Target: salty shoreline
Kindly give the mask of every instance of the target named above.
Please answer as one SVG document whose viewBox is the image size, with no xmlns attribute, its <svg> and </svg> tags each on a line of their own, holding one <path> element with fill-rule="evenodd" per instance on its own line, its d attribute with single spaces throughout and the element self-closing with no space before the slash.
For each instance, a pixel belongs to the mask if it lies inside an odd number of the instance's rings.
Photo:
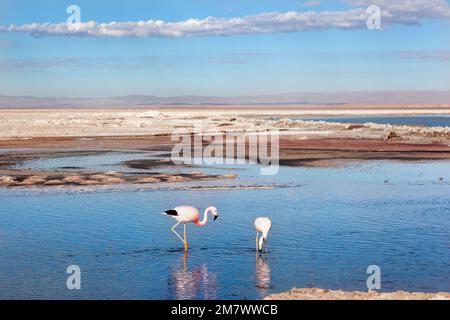
<svg viewBox="0 0 450 320">
<path fill-rule="evenodd" d="M 450 115 L 450 105 L 393 107 L 385 106 L 346 106 L 325 107 L 321 106 L 273 107 L 235 107 L 229 106 L 220 108 L 216 106 L 194 107 L 152 107 L 144 109 L 0 109 L 0 117 L 2 121 L 0 127 L 0 140 L 7 139 L 18 139 L 42 137 L 86 137 L 109 136 L 127 136 L 169 134 L 176 128 L 193 126 L 194 121 L 204 121 L 205 131 L 209 128 L 223 128 L 231 130 L 254 129 L 265 129 L 273 127 L 280 120 L 286 120 L 291 117 L 362 116 L 372 116 L 393 115 L 402 116 L 425 115 Z M 297 129 L 306 129 L 311 135 L 315 125 L 308 126 L 304 124 Z M 293 132 L 295 127 L 287 128 L 279 127 Z M 335 127 L 330 124 L 329 130 L 333 131 Z M 320 128 L 321 132 L 326 128 Z"/>
<path fill-rule="evenodd" d="M 88 152 L 133 151 L 158 151 L 165 155 L 163 161 L 170 161 L 169 154 L 176 142 L 170 138 L 175 129 L 182 129 L 192 134 L 200 122 L 202 134 L 232 133 L 236 135 L 258 132 L 278 132 L 280 139 L 279 165 L 292 166 L 327 167 L 341 165 L 343 161 L 390 160 L 415 161 L 424 160 L 450 160 L 450 127 L 393 126 L 369 123 L 365 124 L 347 124 L 318 121 L 291 120 L 286 116 L 311 115 L 344 115 L 353 114 L 364 115 L 397 114 L 411 115 L 426 114 L 450 114 L 450 106 L 422 106 L 421 110 L 414 107 L 363 106 L 358 108 L 351 106 L 324 109 L 319 106 L 315 109 L 301 107 L 262 107 L 245 108 L 193 107 L 134 109 L 75 109 L 59 110 L 6 109 L 0 110 L 0 152 L 0 174 L 2 178 L 0 185 L 7 186 L 73 184 L 145 183 L 170 182 L 224 178 L 203 175 L 187 176 L 175 174 L 161 178 L 160 172 L 147 172 L 138 177 L 120 176 L 100 177 L 106 172 L 57 172 L 60 179 L 50 179 L 57 173 L 33 171 L 25 173 L 14 169 L 14 164 L 27 159 L 43 157 L 60 157 L 68 153 L 81 155 Z M 134 163 L 144 169 L 150 169 L 140 164 Z"/>
<path fill-rule="evenodd" d="M 450 293 L 446 292 L 429 293 L 397 291 L 398 292 L 382 292 L 372 291 L 366 292 L 334 290 L 330 290 L 315 288 L 294 288 L 289 291 L 276 294 L 272 294 L 266 297 L 265 300 L 450 300 Z"/>
</svg>

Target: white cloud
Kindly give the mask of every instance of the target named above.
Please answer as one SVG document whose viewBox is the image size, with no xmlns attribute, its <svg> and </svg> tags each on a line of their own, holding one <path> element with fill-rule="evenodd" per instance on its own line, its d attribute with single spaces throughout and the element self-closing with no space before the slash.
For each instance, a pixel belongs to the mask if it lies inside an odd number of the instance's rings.
<svg viewBox="0 0 450 320">
<path fill-rule="evenodd" d="M 351 5 L 359 7 L 367 7 L 371 5 L 379 6 L 382 10 L 382 16 L 387 23 L 398 24 L 420 24 L 420 22 L 426 19 L 450 19 L 450 6 L 447 0 L 345 0 Z"/>
<path fill-rule="evenodd" d="M 366 27 L 367 14 L 366 9 L 369 5 L 378 5 L 382 10 L 383 24 L 416 25 L 427 19 L 450 19 L 450 7 L 447 0 L 344 0 L 352 7 L 348 10 L 338 11 L 266 13 L 250 16 L 231 18 L 208 17 L 203 19 L 190 19 L 178 22 L 169 22 L 161 20 L 154 20 L 130 22 L 122 22 L 100 23 L 93 21 L 82 23 L 76 28 L 70 27 L 65 23 L 35 23 L 20 25 L 0 26 L 0 32 L 11 32 L 26 33 L 35 36 L 122 37 L 173 37 L 227 36 L 253 34 L 306 31 L 310 30 L 343 29 L 361 29 Z"/>
</svg>

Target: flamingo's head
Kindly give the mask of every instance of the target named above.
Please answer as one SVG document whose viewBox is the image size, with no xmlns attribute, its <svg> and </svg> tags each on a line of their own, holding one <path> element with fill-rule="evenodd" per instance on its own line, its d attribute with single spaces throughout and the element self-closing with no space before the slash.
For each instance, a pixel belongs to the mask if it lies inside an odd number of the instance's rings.
<svg viewBox="0 0 450 320">
<path fill-rule="evenodd" d="M 213 207 L 210 207 L 210 211 L 213 216 L 214 216 L 213 220 L 215 221 L 218 217 L 219 216 L 218 213 L 217 208 Z"/>
<path fill-rule="evenodd" d="M 264 244 L 268 243 L 267 242 L 267 235 L 269 234 L 265 233 L 266 234 L 262 233 L 264 234 L 260 237 L 259 241 L 258 246 L 259 251 L 262 252 Z"/>
</svg>

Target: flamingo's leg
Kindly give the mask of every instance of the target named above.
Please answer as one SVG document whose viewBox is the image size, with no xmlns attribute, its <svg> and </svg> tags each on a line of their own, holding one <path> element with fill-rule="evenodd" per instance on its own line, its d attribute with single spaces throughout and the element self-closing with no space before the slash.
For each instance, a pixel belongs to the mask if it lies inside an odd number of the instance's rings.
<svg viewBox="0 0 450 320">
<path fill-rule="evenodd" d="M 259 234 L 260 233 L 256 232 L 256 241 L 255 239 L 256 245 L 256 249 L 258 252 L 259 248 L 259 240 L 258 242 L 259 239 L 258 238 Z"/>
<path fill-rule="evenodd" d="M 186 224 L 184 224 L 184 247 L 186 252 L 188 249 L 188 245 L 186 233 Z"/>
<path fill-rule="evenodd" d="M 171 229 L 171 230 L 183 243 L 185 242 L 183 238 L 177 233 L 175 229 L 181 222 L 181 221 L 177 222 Z"/>
</svg>

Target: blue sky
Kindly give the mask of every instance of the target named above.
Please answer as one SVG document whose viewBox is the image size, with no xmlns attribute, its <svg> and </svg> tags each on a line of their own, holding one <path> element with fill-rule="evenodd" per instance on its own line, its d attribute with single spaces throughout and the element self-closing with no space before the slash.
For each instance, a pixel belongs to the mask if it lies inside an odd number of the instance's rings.
<svg viewBox="0 0 450 320">
<path fill-rule="evenodd" d="M 13 24 L 19 27 L 0 32 L 0 94 L 11 95 L 98 97 L 138 94 L 163 96 L 192 95 L 228 96 L 270 94 L 309 91 L 323 92 L 399 90 L 450 90 L 450 6 L 446 0 L 416 1 L 417 7 L 404 9 L 392 8 L 393 1 L 401 6 L 405 1 L 374 0 L 369 3 L 376 3 L 389 14 L 385 22 L 382 14 L 382 30 L 369 30 L 357 21 L 350 29 L 342 28 L 322 17 L 325 11 L 345 13 L 345 18 L 353 22 L 352 10 L 366 9 L 365 5 L 355 5 L 356 0 L 316 2 L 287 0 L 232 0 L 96 1 L 2 0 L 0 4 L 0 26 L 6 28 Z M 101 23 L 128 22 L 134 26 L 137 21 L 164 20 L 163 24 L 150 34 L 146 25 L 145 36 L 121 35 L 114 28 L 112 36 L 104 36 Z M 66 9 L 71 3 L 81 7 L 81 22 L 96 21 L 91 30 L 95 35 L 70 34 L 63 28 L 54 35 L 52 29 L 64 24 L 68 16 Z M 203 21 L 208 17 L 215 17 L 206 27 L 202 25 L 192 34 L 189 26 L 183 25 L 172 27 L 169 23 L 184 22 L 194 18 Z M 319 13 L 314 22 L 320 19 L 319 25 L 311 27 L 298 20 L 307 10 Z M 286 16 L 266 17 L 266 13 L 282 13 L 296 12 L 295 21 L 286 21 Z M 426 9 L 435 4 L 449 11 Z M 165 35 L 175 27 L 178 36 Z M 238 25 L 233 24 L 232 18 L 242 18 Z M 31 23 L 39 24 L 26 29 L 20 27 Z M 209 32 L 212 26 L 220 35 Z M 404 22 L 406 17 L 417 20 Z M 263 30 L 253 32 L 255 26 Z"/>
</svg>

